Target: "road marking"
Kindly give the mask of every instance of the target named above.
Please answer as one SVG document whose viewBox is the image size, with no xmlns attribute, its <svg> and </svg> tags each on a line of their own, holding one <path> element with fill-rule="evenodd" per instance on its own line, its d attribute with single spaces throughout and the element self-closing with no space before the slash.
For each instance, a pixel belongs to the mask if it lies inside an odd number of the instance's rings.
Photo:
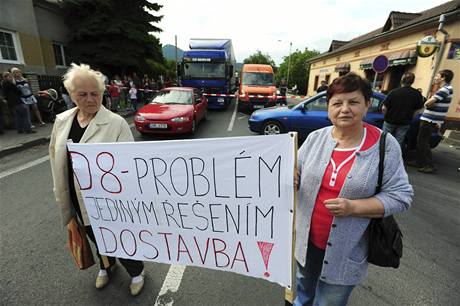
<svg viewBox="0 0 460 306">
<path fill-rule="evenodd" d="M 227 131 L 232 131 L 236 116 L 238 104 L 238 99 L 236 99 L 235 106 L 235 108 L 233 112 L 231 120 L 227 129 Z"/>
<path fill-rule="evenodd" d="M 22 165 L 5 171 L 0 173 L 0 179 L 1 179 L 8 176 L 35 166 L 40 164 L 49 160 L 49 155 L 45 156 L 35 160 Z"/>
<path fill-rule="evenodd" d="M 164 296 L 169 293 L 174 293 L 178 291 L 186 266 L 178 265 L 171 265 L 168 272 L 155 303 L 154 306 L 173 306 L 174 300 L 170 297 Z"/>
<path fill-rule="evenodd" d="M 0 179 L 1 179 L 8 176 L 35 166 L 40 164 L 49 160 L 49 155 L 45 156 L 36 160 L 32 161 L 22 165 L 5 171 L 0 173 Z M 132 123 L 128 125 L 130 126 L 128 127 L 132 128 L 136 125 L 133 123 Z"/>
</svg>

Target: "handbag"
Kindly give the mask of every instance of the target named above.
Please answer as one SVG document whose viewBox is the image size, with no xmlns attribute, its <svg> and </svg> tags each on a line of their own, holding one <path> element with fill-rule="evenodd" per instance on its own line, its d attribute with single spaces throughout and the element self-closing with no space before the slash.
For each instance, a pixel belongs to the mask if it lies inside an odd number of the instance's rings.
<svg viewBox="0 0 460 306">
<path fill-rule="evenodd" d="M 84 227 L 75 219 L 77 226 L 71 230 L 72 229 L 68 228 L 68 240 L 67 244 L 69 248 L 73 258 L 77 266 L 80 270 L 84 270 L 90 267 L 95 264 L 93 256 L 86 234 Z"/>
<path fill-rule="evenodd" d="M 368 257 L 368 262 L 377 266 L 398 268 L 400 264 L 400 259 L 402 256 L 402 234 L 396 221 L 392 215 L 387 217 L 377 218 L 372 218 L 368 227 L 369 240 Z M 378 183 L 376 189 L 376 194 L 380 192 L 382 186 L 382 182 L 384 166 L 385 144 L 387 132 L 383 132 L 380 138 L 379 145 L 379 164 Z"/>
</svg>

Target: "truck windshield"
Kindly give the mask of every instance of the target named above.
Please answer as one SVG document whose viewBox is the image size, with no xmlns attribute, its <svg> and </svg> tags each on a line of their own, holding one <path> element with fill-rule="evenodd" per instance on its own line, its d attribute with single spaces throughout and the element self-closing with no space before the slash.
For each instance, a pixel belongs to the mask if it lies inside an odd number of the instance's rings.
<svg viewBox="0 0 460 306">
<path fill-rule="evenodd" d="M 160 91 L 154 98 L 152 102 L 152 103 L 159 104 L 192 104 L 192 99 L 191 92 L 182 90 L 163 90 L 165 91 Z"/>
<path fill-rule="evenodd" d="M 274 83 L 274 79 L 273 74 L 267 73 L 248 72 L 244 72 L 243 75 L 242 84 L 245 85 L 257 85 L 262 86 L 273 85 Z"/>
<path fill-rule="evenodd" d="M 188 63 L 184 65 L 184 76 L 192 78 L 225 78 L 225 63 Z"/>
</svg>

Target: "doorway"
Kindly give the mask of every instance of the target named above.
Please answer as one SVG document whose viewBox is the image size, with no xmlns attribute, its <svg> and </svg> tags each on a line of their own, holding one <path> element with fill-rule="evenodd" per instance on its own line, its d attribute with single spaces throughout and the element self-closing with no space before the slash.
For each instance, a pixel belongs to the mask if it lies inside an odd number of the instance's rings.
<svg viewBox="0 0 460 306">
<path fill-rule="evenodd" d="M 393 66 L 389 68 L 390 75 L 390 79 L 388 89 L 386 90 L 390 91 L 395 88 L 401 87 L 400 86 L 401 79 L 403 75 L 407 70 L 407 66 L 401 66 L 403 65 L 399 66 Z"/>
</svg>

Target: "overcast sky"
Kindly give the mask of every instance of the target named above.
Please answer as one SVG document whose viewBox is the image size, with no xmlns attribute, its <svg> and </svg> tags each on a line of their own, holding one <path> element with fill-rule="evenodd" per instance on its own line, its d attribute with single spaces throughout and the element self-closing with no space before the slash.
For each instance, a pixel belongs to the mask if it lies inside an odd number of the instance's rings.
<svg viewBox="0 0 460 306">
<path fill-rule="evenodd" d="M 158 26 L 164 31 L 158 35 L 162 44 L 174 44 L 174 36 L 177 35 L 179 47 L 184 50 L 188 49 L 189 38 L 232 38 L 237 61 L 242 62 L 246 57 L 259 50 L 270 55 L 279 66 L 283 56 L 289 56 L 289 45 L 292 41 L 292 52 L 296 49 L 302 50 L 306 47 L 323 52 L 328 50 L 331 40 L 349 40 L 383 26 L 390 12 L 395 11 L 417 13 L 448 1 L 432 0 L 386 0 L 380 1 L 358 0 L 319 0 L 315 1 L 297 0 L 266 1 L 260 0 L 155 0 L 164 7 L 159 12 L 164 17 Z"/>
</svg>

